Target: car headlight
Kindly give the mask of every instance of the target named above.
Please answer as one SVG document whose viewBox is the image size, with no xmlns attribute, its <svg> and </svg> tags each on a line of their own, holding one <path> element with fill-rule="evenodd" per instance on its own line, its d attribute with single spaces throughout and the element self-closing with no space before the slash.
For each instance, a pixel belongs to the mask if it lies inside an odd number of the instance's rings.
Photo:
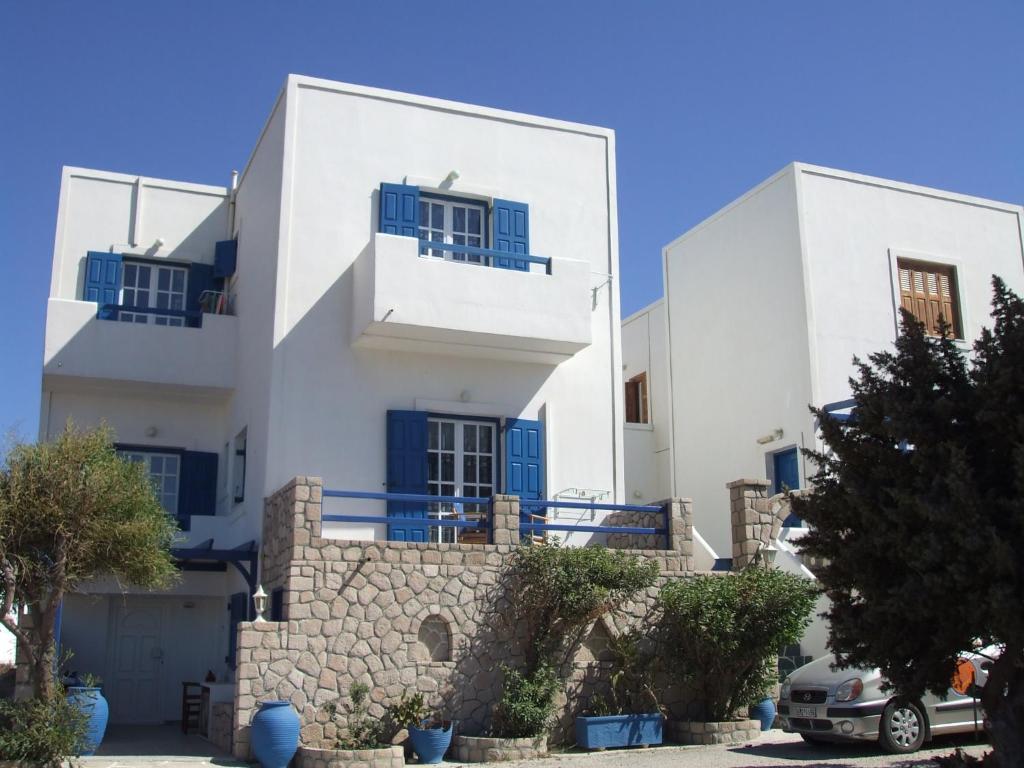
<svg viewBox="0 0 1024 768">
<path fill-rule="evenodd" d="M 843 682 L 838 687 L 835 696 L 835 702 L 848 702 L 857 699 L 863 691 L 864 686 L 860 678 L 853 678 Z"/>
<path fill-rule="evenodd" d="M 790 698 L 791 688 L 791 682 L 788 676 L 782 684 L 780 691 L 780 698 L 787 700 Z"/>
</svg>

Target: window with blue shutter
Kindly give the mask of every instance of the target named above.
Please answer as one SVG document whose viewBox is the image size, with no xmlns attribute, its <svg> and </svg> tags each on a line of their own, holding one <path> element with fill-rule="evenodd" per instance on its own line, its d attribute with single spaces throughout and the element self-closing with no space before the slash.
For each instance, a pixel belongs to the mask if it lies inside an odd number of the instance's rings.
<svg viewBox="0 0 1024 768">
<path fill-rule="evenodd" d="M 106 307 L 119 304 L 119 293 L 121 288 L 122 258 L 121 254 L 91 251 L 87 253 L 83 300 L 97 302 L 99 306 L 97 315 L 98 319 L 117 320 L 117 310 Z"/>
<path fill-rule="evenodd" d="M 773 474 L 772 493 L 777 494 L 789 490 L 796 490 L 800 488 L 799 465 L 799 455 L 796 446 L 773 454 L 772 455 L 772 464 Z M 784 527 L 802 527 L 802 522 L 799 517 L 792 513 L 783 522 Z"/>
<path fill-rule="evenodd" d="M 419 217 L 419 187 L 400 184 L 382 183 L 380 187 L 379 214 L 379 220 L 378 231 L 383 233 L 414 237 L 418 237 Z"/>
<path fill-rule="evenodd" d="M 187 315 L 186 326 L 195 328 L 202 326 L 202 312 L 201 301 L 204 292 L 215 290 L 218 282 L 214 276 L 214 269 L 213 265 L 198 263 L 190 263 L 187 287 L 186 307 Z"/>
<path fill-rule="evenodd" d="M 505 421 L 505 493 L 518 496 L 522 499 L 543 499 L 545 470 L 544 461 L 544 426 L 542 422 L 523 419 L 510 419 Z M 534 509 L 521 509 L 521 522 L 529 522 L 529 515 L 538 511 Z"/>
<path fill-rule="evenodd" d="M 185 531 L 190 530 L 190 518 L 194 515 L 204 515 L 211 516 L 216 514 L 218 457 L 216 453 L 186 451 L 182 454 L 181 463 L 180 494 L 178 509 L 179 526 Z"/>
<path fill-rule="evenodd" d="M 386 449 L 387 493 L 427 494 L 427 480 L 427 413 L 420 411 L 388 410 L 387 415 Z M 428 533 L 427 522 L 427 504 L 416 502 L 387 502 L 387 517 L 424 518 L 423 525 L 412 523 L 388 524 L 388 541 L 426 542 Z"/>
<path fill-rule="evenodd" d="M 495 199 L 493 209 L 494 248 L 499 251 L 525 255 L 529 255 L 529 213 L 527 204 Z M 529 262 L 512 258 L 499 258 L 494 260 L 497 267 L 522 271 L 529 271 Z"/>
</svg>

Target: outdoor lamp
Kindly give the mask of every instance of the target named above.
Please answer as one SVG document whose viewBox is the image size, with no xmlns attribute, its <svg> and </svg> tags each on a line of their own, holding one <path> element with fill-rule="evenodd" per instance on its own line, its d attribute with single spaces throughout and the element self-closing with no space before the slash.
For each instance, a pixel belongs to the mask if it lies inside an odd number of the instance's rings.
<svg viewBox="0 0 1024 768">
<path fill-rule="evenodd" d="M 253 602 L 256 614 L 254 621 L 259 622 L 265 621 L 263 614 L 267 606 L 267 596 L 261 584 L 259 584 L 256 591 L 252 596 Z"/>
</svg>

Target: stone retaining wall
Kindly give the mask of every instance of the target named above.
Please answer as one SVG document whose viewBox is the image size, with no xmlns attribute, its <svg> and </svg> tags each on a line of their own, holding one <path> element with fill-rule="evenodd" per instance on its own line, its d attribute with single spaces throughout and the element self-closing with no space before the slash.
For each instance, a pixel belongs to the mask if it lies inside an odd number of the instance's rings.
<svg viewBox="0 0 1024 768">
<path fill-rule="evenodd" d="M 404 752 L 401 746 L 393 746 L 379 749 L 351 750 L 319 749 L 304 746 L 299 748 L 292 764 L 296 768 L 404 768 L 405 764 Z"/>
<path fill-rule="evenodd" d="M 301 717 L 301 744 L 317 746 L 334 737 L 324 705 L 345 698 L 353 681 L 370 685 L 370 716 L 381 717 L 386 706 L 408 691 L 419 691 L 447 719 L 457 720 L 464 735 L 482 734 L 489 725 L 491 708 L 501 695 L 501 664 L 521 664 L 525 629 L 512 619 L 504 578 L 518 535 L 519 507 L 517 497 L 495 496 L 492 513 L 492 545 L 340 541 L 321 538 L 321 480 L 299 476 L 267 500 L 264 523 L 261 579 L 265 589 L 283 588 L 283 621 L 239 624 L 234 754 L 243 759 L 249 755 L 248 724 L 260 701 L 271 699 L 289 700 Z M 559 724 L 552 736 L 554 742 L 571 736 L 573 715 L 607 679 L 608 665 L 586 648 L 578 659 L 569 661 L 567 695 L 561 696 Z M 659 562 L 663 581 L 692 574 L 692 527 L 689 504 L 674 500 L 669 521 L 674 550 L 635 550 L 640 556 Z M 607 617 L 596 632 L 616 632 L 646 617 L 659 590 L 653 588 L 635 604 L 625 606 L 620 617 Z M 666 704 L 682 711 L 689 701 L 682 691 Z"/>
<path fill-rule="evenodd" d="M 545 757 L 548 753 L 547 737 L 510 739 L 483 737 L 456 736 L 454 740 L 454 758 L 460 762 L 498 762 L 530 759 Z"/>
<path fill-rule="evenodd" d="M 219 749 L 228 754 L 232 753 L 233 717 L 234 705 L 229 702 L 218 702 L 211 705 L 212 714 L 209 735 L 209 740 Z"/>
<path fill-rule="evenodd" d="M 693 722 L 668 720 L 665 724 L 665 731 L 668 738 L 677 744 L 690 745 L 703 745 L 744 743 L 757 739 L 761 733 L 759 720 L 743 720 L 723 722 Z"/>
</svg>

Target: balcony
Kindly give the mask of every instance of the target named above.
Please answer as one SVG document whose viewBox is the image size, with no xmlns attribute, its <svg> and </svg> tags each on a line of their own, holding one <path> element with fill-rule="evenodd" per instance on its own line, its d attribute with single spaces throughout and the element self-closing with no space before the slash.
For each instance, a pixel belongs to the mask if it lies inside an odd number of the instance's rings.
<svg viewBox="0 0 1024 768">
<path fill-rule="evenodd" d="M 447 354 L 478 358 L 543 363 L 557 366 L 591 344 L 591 298 L 589 288 L 589 264 L 578 260 L 511 256 L 529 267 L 529 271 L 499 268 L 493 264 L 512 255 L 495 251 L 446 245 L 467 258 L 463 261 L 421 257 L 419 239 L 378 233 L 367 251 L 356 261 L 353 306 L 353 343 L 356 347 Z"/>
<path fill-rule="evenodd" d="M 225 396 L 235 387 L 236 363 L 237 317 L 204 313 L 199 328 L 162 326 L 98 319 L 97 303 L 51 298 L 48 303 L 44 353 L 44 389 L 55 391 L 80 388 L 84 384 L 101 384 L 116 391 L 162 391 L 221 397 Z"/>
</svg>

